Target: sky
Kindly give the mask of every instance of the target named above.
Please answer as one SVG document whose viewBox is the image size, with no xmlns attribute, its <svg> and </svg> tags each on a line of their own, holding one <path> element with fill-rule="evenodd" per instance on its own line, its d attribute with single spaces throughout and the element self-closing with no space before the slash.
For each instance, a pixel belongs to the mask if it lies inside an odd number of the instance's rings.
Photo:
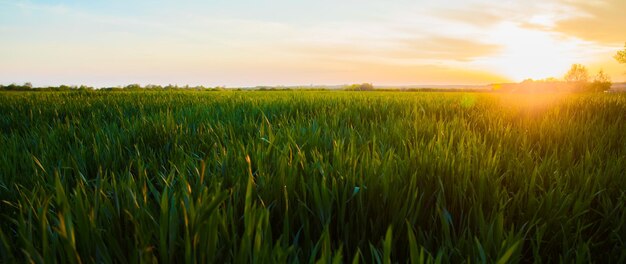
<svg viewBox="0 0 626 264">
<path fill-rule="evenodd" d="M 225 86 L 232 87 L 266 85 L 333 85 L 369 82 L 376 85 L 455 84 L 475 85 L 502 82 L 517 82 L 528 78 L 539 79 L 550 77 L 561 78 L 574 62 L 586 65 L 593 75 L 602 68 L 615 82 L 626 81 L 626 65 L 620 65 L 612 58 L 616 51 L 623 49 L 626 41 L 626 0 L 457 0 L 443 1 L 411 0 L 315 0 L 218 0 L 198 1 L 148 0 L 130 1 L 111 0 L 69 1 L 18 1 L 0 0 L 0 84 L 31 82 L 35 86 L 61 85 L 86 85 L 98 87 L 138 84 Z"/>
</svg>

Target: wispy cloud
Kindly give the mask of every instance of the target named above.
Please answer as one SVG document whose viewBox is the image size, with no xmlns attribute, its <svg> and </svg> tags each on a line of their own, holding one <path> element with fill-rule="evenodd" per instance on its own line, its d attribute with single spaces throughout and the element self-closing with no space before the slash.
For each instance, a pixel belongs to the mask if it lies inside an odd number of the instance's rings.
<svg viewBox="0 0 626 264">
<path fill-rule="evenodd" d="M 571 18 L 561 20 L 556 23 L 554 30 L 583 39 L 601 44 L 614 45 L 622 44 L 626 39 L 626 1 L 620 0 L 608 0 L 604 1 L 565 1 L 571 6 L 577 9 L 579 15 Z"/>
</svg>

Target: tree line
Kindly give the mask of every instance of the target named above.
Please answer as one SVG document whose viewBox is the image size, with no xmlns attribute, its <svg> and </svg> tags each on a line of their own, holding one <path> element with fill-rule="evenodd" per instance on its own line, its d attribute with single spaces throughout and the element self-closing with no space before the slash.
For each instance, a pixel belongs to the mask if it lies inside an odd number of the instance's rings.
<svg viewBox="0 0 626 264">
<path fill-rule="evenodd" d="M 124 91 L 141 90 L 178 90 L 180 89 L 195 90 L 214 91 L 225 90 L 225 87 L 221 86 L 212 87 L 198 86 L 194 86 L 184 85 L 186 86 L 170 85 L 163 86 L 159 85 L 148 85 L 142 86 L 139 84 L 130 84 L 125 86 L 109 87 L 98 88 L 97 90 L 105 91 L 119 91 L 126 90 Z M 55 86 L 39 87 L 35 88 L 29 81 L 21 85 L 17 84 L 4 85 L 0 85 L 0 91 L 71 91 L 91 91 L 96 90 L 94 87 L 84 85 L 76 86 L 71 86 L 65 85 Z"/>
<path fill-rule="evenodd" d="M 565 84 L 555 78 L 549 78 L 537 81 L 528 79 L 519 84 L 508 85 L 506 88 L 501 85 L 493 85 L 492 90 L 496 91 L 515 90 L 521 87 L 526 88 L 530 87 L 536 90 L 538 86 L 542 89 L 549 87 L 553 90 L 566 90 L 584 92 L 601 92 L 609 90 L 612 84 L 610 77 L 602 70 L 592 77 L 586 67 L 580 64 L 573 64 L 564 77 Z M 218 91 L 226 89 L 222 86 L 210 87 L 184 85 L 186 86 L 170 85 L 165 86 L 157 85 L 147 85 L 142 87 L 140 84 L 131 84 L 124 86 L 100 88 L 99 90 L 109 91 L 122 90 L 162 90 L 185 89 L 212 91 Z M 71 86 L 65 85 L 34 88 L 31 82 L 27 82 L 21 85 L 16 84 L 4 85 L 0 85 L 0 91 L 28 91 L 32 90 L 41 91 L 68 91 L 72 90 L 85 91 L 90 91 L 95 89 L 90 86 Z M 370 91 L 375 90 L 374 86 L 370 83 L 346 85 L 343 90 L 352 91 Z M 626 64 L 626 42 L 623 50 L 619 50 L 614 56 L 615 60 L 622 64 Z M 273 90 L 270 88 L 260 87 L 259 90 Z"/>
</svg>

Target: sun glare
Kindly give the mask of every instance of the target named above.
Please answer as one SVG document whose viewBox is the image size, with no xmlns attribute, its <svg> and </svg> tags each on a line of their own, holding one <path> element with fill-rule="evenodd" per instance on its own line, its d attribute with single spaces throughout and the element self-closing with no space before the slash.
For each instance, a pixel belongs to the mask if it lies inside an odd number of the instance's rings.
<svg viewBox="0 0 626 264">
<path fill-rule="evenodd" d="M 539 79 L 550 77 L 554 77 L 559 78 L 565 73 L 571 64 L 579 62 L 579 53 L 575 52 L 583 45 L 582 41 L 569 39 L 560 37 L 552 33 L 546 32 L 536 29 L 525 28 L 514 24 L 502 24 L 488 34 L 490 39 L 494 42 L 502 46 L 502 50 L 500 54 L 488 58 L 484 58 L 481 62 L 489 66 L 492 70 L 508 77 L 513 81 L 521 81 L 528 78 Z"/>
</svg>

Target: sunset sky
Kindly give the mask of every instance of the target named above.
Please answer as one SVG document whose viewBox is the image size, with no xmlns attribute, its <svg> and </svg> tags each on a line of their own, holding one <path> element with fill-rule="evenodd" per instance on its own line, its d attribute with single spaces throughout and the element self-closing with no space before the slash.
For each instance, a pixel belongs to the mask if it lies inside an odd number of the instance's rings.
<svg viewBox="0 0 626 264">
<path fill-rule="evenodd" d="M 558 0 L 493 1 L 481 0 L 434 1 L 404 0 L 393 1 L 349 0 L 335 0 L 299 1 L 295 0 L 133 1 L 0 1 L 0 84 L 31 82 L 36 86 L 67 84 L 71 85 L 114 86 L 132 83 L 225 86 L 340 84 L 369 82 L 379 85 L 442 84 L 482 84 L 554 77 L 561 78 L 573 63 L 585 64 L 594 73 L 603 68 L 614 81 L 626 81 L 626 65 L 620 65 L 612 57 L 626 43 L 626 0 Z"/>
</svg>

